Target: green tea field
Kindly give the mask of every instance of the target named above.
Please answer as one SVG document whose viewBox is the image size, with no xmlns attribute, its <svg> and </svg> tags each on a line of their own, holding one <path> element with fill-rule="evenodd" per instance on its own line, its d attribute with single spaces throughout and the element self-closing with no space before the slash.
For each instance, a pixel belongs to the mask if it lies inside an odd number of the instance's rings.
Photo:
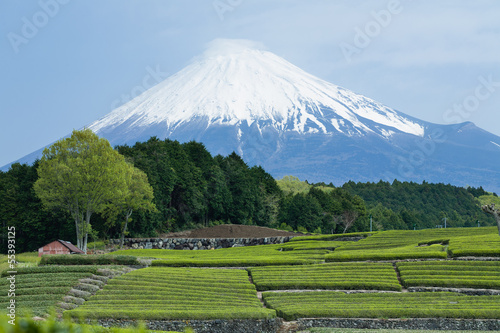
<svg viewBox="0 0 500 333">
<path fill-rule="evenodd" d="M 297 237 L 285 244 L 240 247 L 212 250 L 122 250 L 99 256 L 48 256 L 25 267 L 18 267 L 15 282 L 16 317 L 54 315 L 76 321 L 89 320 L 95 323 L 120 323 L 126 321 L 130 326 L 142 322 L 147 326 L 159 322 L 181 322 L 184 328 L 171 330 L 181 331 L 193 326 L 195 331 L 206 332 L 196 322 L 239 323 L 247 321 L 279 323 L 283 328 L 276 327 L 268 332 L 291 327 L 306 330 L 299 324 L 311 318 L 330 320 L 341 319 L 390 320 L 429 319 L 466 322 L 479 321 L 491 329 L 500 328 L 500 241 L 496 228 L 470 228 L 466 229 L 440 229 L 413 231 L 392 231 L 337 235 L 324 235 Z M 1 312 L 7 311 L 13 297 L 4 292 L 0 297 Z M 11 283 L 8 272 L 4 270 L 0 286 L 8 291 Z M 152 262 L 148 267 L 143 262 Z"/>
</svg>

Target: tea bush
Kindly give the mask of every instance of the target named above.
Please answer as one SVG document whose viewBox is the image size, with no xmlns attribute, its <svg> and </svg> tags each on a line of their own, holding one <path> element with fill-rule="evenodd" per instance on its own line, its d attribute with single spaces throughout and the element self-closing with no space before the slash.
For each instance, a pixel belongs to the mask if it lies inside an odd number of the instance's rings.
<svg viewBox="0 0 500 333">
<path fill-rule="evenodd" d="M 419 262 L 405 262 L 397 263 L 397 267 L 400 273 L 402 282 L 405 287 L 413 287 L 417 286 L 432 287 L 478 288 L 495 289 L 500 289 L 500 261 L 423 261 Z"/>
<path fill-rule="evenodd" d="M 257 319 L 272 318 L 276 316 L 275 311 L 263 308 L 257 297 L 255 286 L 248 281 L 248 273 L 244 270 L 151 267 L 143 269 L 139 269 L 111 280 L 103 289 L 77 309 L 64 312 L 74 318 L 82 317 L 92 319 L 99 318 L 136 319 L 169 319 L 189 320 L 196 319 Z"/>
<path fill-rule="evenodd" d="M 286 320 L 294 320 L 300 318 L 318 318 L 322 317 L 343 318 L 437 318 L 496 319 L 500 318 L 500 296 L 466 296 L 462 294 L 438 292 L 432 293 L 369 293 L 347 294 L 341 292 L 324 291 L 318 292 L 285 293 L 269 292 L 262 293 L 267 307 L 275 309 L 278 315 Z"/>
<path fill-rule="evenodd" d="M 258 290 L 301 289 L 355 289 L 388 290 L 401 291 L 401 286 L 398 281 L 397 276 L 392 264 L 386 263 L 340 263 L 338 264 L 330 264 L 299 266 L 285 266 L 249 268 L 253 281 L 256 285 Z"/>
</svg>

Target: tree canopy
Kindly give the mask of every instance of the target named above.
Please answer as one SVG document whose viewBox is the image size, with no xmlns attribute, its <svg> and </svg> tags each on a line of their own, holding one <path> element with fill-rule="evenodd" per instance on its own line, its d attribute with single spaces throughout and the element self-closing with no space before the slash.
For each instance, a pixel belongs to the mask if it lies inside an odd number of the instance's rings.
<svg viewBox="0 0 500 333">
<path fill-rule="evenodd" d="M 60 140 L 44 150 L 37 170 L 39 178 L 34 185 L 35 192 L 47 209 L 63 209 L 69 212 L 75 223 L 77 247 L 86 252 L 88 236 L 91 229 L 91 218 L 92 214 L 103 211 L 107 203 L 122 195 L 127 191 L 126 175 L 127 165 L 123 156 L 113 149 L 107 140 L 100 138 L 89 129 L 79 131 L 75 130 L 69 138 Z"/>
<path fill-rule="evenodd" d="M 368 209 L 373 215 L 373 219 L 382 230 L 399 229 L 411 229 L 434 228 L 438 225 L 443 225 L 446 217 L 448 227 L 476 227 L 478 219 L 484 225 L 494 225 L 494 219 L 490 216 L 481 211 L 480 197 L 489 194 L 481 188 L 466 188 L 442 184 L 433 184 L 425 182 L 421 184 L 413 182 L 401 182 L 396 180 L 392 183 L 382 181 L 375 183 L 356 183 L 352 181 L 346 183 L 341 187 L 354 195 L 359 195 L 366 203 Z"/>
<path fill-rule="evenodd" d="M 142 171 L 135 167 L 131 164 L 127 163 L 125 172 L 124 174 L 126 186 L 123 193 L 121 195 L 113 197 L 106 206 L 104 213 L 107 217 L 110 224 L 118 223 L 121 229 L 120 244 L 121 249 L 123 246 L 124 238 L 127 233 L 128 224 L 131 220 L 130 218 L 133 212 L 138 210 L 153 211 L 157 211 L 155 206 L 152 202 L 154 197 L 153 190 L 148 181 L 147 175 Z"/>
</svg>

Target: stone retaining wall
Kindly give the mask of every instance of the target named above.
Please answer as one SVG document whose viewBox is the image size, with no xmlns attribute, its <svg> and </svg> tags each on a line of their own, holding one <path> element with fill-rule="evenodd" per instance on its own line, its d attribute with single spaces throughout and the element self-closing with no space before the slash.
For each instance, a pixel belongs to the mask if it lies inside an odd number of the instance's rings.
<svg viewBox="0 0 500 333">
<path fill-rule="evenodd" d="M 461 319 L 439 318 L 424 318 L 402 319 L 359 319 L 325 318 L 323 319 L 298 319 L 298 325 L 300 330 L 304 330 L 309 328 L 316 327 L 346 328 L 365 329 L 394 329 L 417 330 L 478 330 L 482 331 L 495 330 L 500 330 L 500 319 Z"/>
<path fill-rule="evenodd" d="M 500 295 L 500 290 L 486 289 L 461 288 L 453 288 L 433 287 L 409 287 L 408 290 L 410 292 L 449 292 L 460 293 L 471 296 L 497 295 Z"/>
<path fill-rule="evenodd" d="M 196 333 L 259 333 L 273 333 L 277 332 L 283 321 L 281 318 L 272 318 L 274 319 L 252 320 L 195 320 L 175 321 L 153 320 L 148 320 L 144 321 L 146 328 L 151 330 L 172 331 L 177 331 L 182 332 L 184 329 L 189 327 L 195 330 Z M 99 325 L 106 327 L 126 327 L 137 326 L 137 322 L 133 320 L 105 319 L 98 320 Z"/>
<path fill-rule="evenodd" d="M 366 329 L 393 329 L 416 330 L 453 330 L 496 331 L 500 330 L 500 319 L 466 319 L 432 318 L 388 319 L 322 318 L 304 318 L 297 320 L 296 324 L 291 332 L 304 330 L 315 327 L 343 328 Z M 277 333 L 283 324 L 283 318 L 272 318 L 274 319 L 252 320 L 190 320 L 180 321 L 152 320 L 142 321 L 147 329 L 167 331 L 183 331 L 188 327 L 193 329 L 197 333 L 256 333 L 260 332 L 265 333 Z M 138 321 L 132 320 L 108 319 L 99 319 L 98 324 L 105 327 L 133 327 L 138 325 Z"/>
<path fill-rule="evenodd" d="M 124 240 L 124 249 L 167 249 L 190 250 L 197 250 L 214 249 L 234 247 L 273 244 L 279 244 L 287 242 L 291 240 L 294 236 L 282 236 L 278 237 L 254 238 L 168 238 L 130 238 Z M 120 241 L 119 239 L 114 239 L 109 242 L 115 245 L 119 245 Z"/>
</svg>

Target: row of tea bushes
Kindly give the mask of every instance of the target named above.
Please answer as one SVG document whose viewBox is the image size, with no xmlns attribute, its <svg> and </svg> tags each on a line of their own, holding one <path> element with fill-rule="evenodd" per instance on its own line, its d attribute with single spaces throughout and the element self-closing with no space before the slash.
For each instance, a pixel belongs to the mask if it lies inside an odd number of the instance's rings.
<svg viewBox="0 0 500 333">
<path fill-rule="evenodd" d="M 374 232 L 357 232 L 353 233 L 335 234 L 328 234 L 314 235 L 300 236 L 292 238 L 289 242 L 304 241 L 355 241 L 366 238 L 375 234 L 379 232 L 376 231 Z"/>
<path fill-rule="evenodd" d="M 475 235 L 467 236 L 451 239 L 449 244 L 448 251 L 452 257 L 467 257 L 471 256 L 476 257 L 500 257 L 500 238 L 497 231 L 486 235 Z"/>
<path fill-rule="evenodd" d="M 413 245 L 407 246 L 397 247 L 380 250 L 366 250 L 360 251 L 358 250 L 354 251 L 338 249 L 339 250 L 327 255 L 325 259 L 328 262 L 366 261 L 368 260 L 385 261 L 399 260 L 416 259 L 446 259 L 448 256 L 443 246 L 437 244 L 426 247 L 417 247 Z"/>
<path fill-rule="evenodd" d="M 278 259 L 259 257 L 260 258 L 248 259 L 233 259 L 229 258 L 225 259 L 182 259 L 160 260 L 156 260 L 152 262 L 152 266 L 157 267 L 239 267 L 258 266 L 281 265 L 303 265 L 312 264 L 311 260 L 307 259 L 290 258 L 286 259 L 282 258 Z"/>
<path fill-rule="evenodd" d="M 480 254 L 500 257 L 500 242 L 496 228 L 491 227 L 483 228 L 461 228 L 431 229 L 414 231 L 410 230 L 394 230 L 375 233 L 371 236 L 357 242 L 349 242 L 345 245 L 338 248 L 332 253 L 326 255 L 326 261 L 350 261 L 383 260 L 428 259 L 446 259 L 449 255 L 458 256 Z M 491 250 L 487 252 L 483 244 L 488 244 Z M 470 242 L 466 239 L 475 239 Z M 464 252 L 459 252 L 461 247 Z M 492 240 L 488 243 L 484 243 L 488 240 Z"/>
<path fill-rule="evenodd" d="M 48 320 L 40 322 L 27 317 L 16 318 L 14 325 L 8 322 L 8 318 L 3 316 L 0 319 L 0 332 L 5 333 L 148 333 L 153 331 L 147 329 L 143 326 L 139 325 L 138 327 L 128 328 L 116 328 L 118 327 L 110 328 L 97 325 L 78 324 L 67 320 L 65 321 L 59 321 L 53 318 L 49 318 Z M 181 333 L 179 332 L 169 331 L 171 332 L 162 332 L 165 333 Z"/>
<path fill-rule="evenodd" d="M 74 318 L 82 317 L 92 319 L 106 318 L 143 320 L 154 319 L 172 320 L 247 319 L 258 319 L 275 318 L 275 310 L 265 309 L 258 299 L 255 287 L 249 282 L 247 272 L 243 270 L 150 267 L 143 269 L 139 269 L 111 280 L 103 289 L 80 307 L 65 313 Z"/>
<path fill-rule="evenodd" d="M 215 267 L 230 266 L 300 265 L 327 262 L 361 261 L 372 260 L 387 261 L 413 259 L 445 259 L 450 256 L 462 256 L 471 255 L 500 257 L 500 242 L 496 228 L 492 227 L 482 228 L 459 228 L 414 230 L 397 230 L 369 233 L 362 233 L 303 236 L 293 238 L 290 242 L 282 244 L 228 248 L 207 251 L 151 250 L 129 250 L 115 251 L 113 255 L 130 255 L 140 257 L 148 257 L 161 259 L 152 263 L 158 266 L 211 266 Z"/>
<path fill-rule="evenodd" d="M 136 257 L 128 255 L 116 255 L 112 254 L 108 255 L 74 255 L 64 254 L 62 255 L 43 255 L 40 262 L 40 265 L 140 265 Z"/>
<path fill-rule="evenodd" d="M 392 264 L 388 263 L 337 263 L 333 264 L 328 264 L 301 266 L 277 266 L 249 268 L 252 278 L 258 290 L 313 289 L 362 290 L 378 290 L 401 291 L 401 286 L 397 278 L 397 275 Z"/>
<path fill-rule="evenodd" d="M 465 261 L 455 260 L 453 261 L 433 261 L 403 262 L 397 263 L 397 268 L 400 273 L 402 283 L 406 287 L 435 287 L 468 288 L 500 289 L 500 261 Z"/>
<path fill-rule="evenodd" d="M 263 296 L 266 306 L 276 310 L 277 315 L 287 320 L 295 320 L 299 318 L 435 318 L 494 319 L 500 318 L 500 296 L 467 296 L 460 294 L 443 292 L 401 293 L 368 293 L 346 294 L 341 292 L 327 291 L 317 292 L 264 292 Z"/>
<path fill-rule="evenodd" d="M 33 267 L 17 268 L 12 280 L 6 278 L 11 275 L 6 271 L 2 273 L 3 278 L 0 281 L 0 288 L 3 290 L 10 290 L 12 281 L 15 297 L 9 297 L 9 293 L 5 293 L 0 296 L 0 311 L 10 311 L 9 307 L 13 298 L 15 301 L 15 309 L 16 315 L 35 315 L 42 316 L 48 314 L 61 305 L 73 287 L 77 286 L 81 289 L 75 291 L 76 293 L 88 296 L 93 292 L 99 289 L 107 278 L 100 275 L 98 266 L 41 266 L 39 267 Z M 69 301 L 76 300 L 77 303 L 83 302 L 83 298 L 71 297 L 66 299 Z M 70 303 L 66 303 L 71 307 L 77 306 L 76 304 Z"/>
<path fill-rule="evenodd" d="M 323 262 L 326 254 L 331 252 L 323 245 L 318 249 L 316 244 L 302 244 L 303 246 L 296 250 L 292 248 L 283 249 L 284 244 L 267 245 L 229 248 L 213 250 L 182 251 L 178 250 L 127 250 L 114 252 L 117 254 L 127 254 L 139 257 L 149 257 L 161 259 L 153 261 L 152 266 L 191 267 L 232 267 L 255 266 L 278 265 L 296 265 L 311 264 Z"/>
</svg>

